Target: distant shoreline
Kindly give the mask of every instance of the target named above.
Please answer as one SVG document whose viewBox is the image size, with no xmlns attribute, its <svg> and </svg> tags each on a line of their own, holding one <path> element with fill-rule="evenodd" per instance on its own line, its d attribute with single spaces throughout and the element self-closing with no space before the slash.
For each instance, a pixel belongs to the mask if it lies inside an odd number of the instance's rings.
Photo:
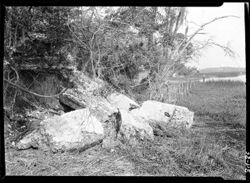
<svg viewBox="0 0 250 183">
<path fill-rule="evenodd" d="M 243 72 L 213 72 L 209 73 L 200 73 L 200 74 L 203 78 L 203 74 L 206 78 L 213 77 L 236 77 L 241 75 L 245 75 L 247 73 Z"/>
<path fill-rule="evenodd" d="M 246 72 L 246 68 L 240 67 L 213 67 L 209 68 L 199 69 L 199 72 L 203 74 L 216 73 L 235 73 Z"/>
<path fill-rule="evenodd" d="M 231 77 L 211 77 L 205 78 L 205 82 L 210 81 L 235 81 L 246 82 L 246 74 L 244 74 L 240 75 Z M 200 81 L 202 81 L 201 79 Z"/>
</svg>

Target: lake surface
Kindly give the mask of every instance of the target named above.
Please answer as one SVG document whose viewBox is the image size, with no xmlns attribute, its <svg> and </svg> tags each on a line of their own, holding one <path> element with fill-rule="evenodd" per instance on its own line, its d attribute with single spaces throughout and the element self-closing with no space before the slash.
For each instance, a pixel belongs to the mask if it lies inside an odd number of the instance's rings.
<svg viewBox="0 0 250 183">
<path fill-rule="evenodd" d="M 232 77 L 215 77 L 207 78 L 206 77 L 205 82 L 212 81 L 237 81 L 246 82 L 246 75 L 238 75 L 240 76 Z M 201 79 L 200 81 L 202 82 L 203 80 Z"/>
</svg>

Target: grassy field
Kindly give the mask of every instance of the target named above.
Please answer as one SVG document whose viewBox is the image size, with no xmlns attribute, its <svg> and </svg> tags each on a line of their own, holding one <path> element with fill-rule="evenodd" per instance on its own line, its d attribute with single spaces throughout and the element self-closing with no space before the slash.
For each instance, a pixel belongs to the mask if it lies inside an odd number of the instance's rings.
<svg viewBox="0 0 250 183">
<path fill-rule="evenodd" d="M 190 95 L 177 103 L 186 107 L 195 112 L 195 121 L 192 131 L 197 133 L 194 138 L 190 137 L 190 141 L 201 138 L 200 139 L 202 150 L 200 162 L 210 162 L 211 158 L 217 163 L 217 171 L 220 166 L 225 171 L 218 173 L 211 170 L 206 174 L 210 176 L 219 175 L 226 179 L 242 179 L 244 176 L 244 157 L 246 145 L 246 88 L 244 83 L 238 82 L 220 81 L 218 82 L 214 82 L 200 83 L 192 90 Z M 211 163 L 207 167 L 208 169 L 213 167 Z"/>
<path fill-rule="evenodd" d="M 162 129 L 161 133 L 157 133 L 153 142 L 147 141 L 141 142 L 136 147 L 124 144 L 117 147 L 113 152 L 100 146 L 89 149 L 81 153 L 69 153 L 57 154 L 45 153 L 38 150 L 32 150 L 17 151 L 9 147 L 7 139 L 6 142 L 6 175 L 74 175 L 78 176 L 93 175 L 128 175 L 139 176 L 143 175 L 170 176 L 217 176 L 226 179 L 245 179 L 245 164 L 246 130 L 245 126 L 246 120 L 246 93 L 245 84 L 237 82 L 208 82 L 195 85 L 190 95 L 178 101 L 177 104 L 184 106 L 195 112 L 194 125 L 189 129 Z"/>
</svg>

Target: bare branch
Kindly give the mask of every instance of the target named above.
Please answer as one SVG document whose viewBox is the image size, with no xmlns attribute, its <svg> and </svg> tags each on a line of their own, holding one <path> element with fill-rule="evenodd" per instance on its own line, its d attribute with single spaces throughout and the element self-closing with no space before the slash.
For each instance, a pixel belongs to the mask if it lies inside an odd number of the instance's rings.
<svg viewBox="0 0 250 183">
<path fill-rule="evenodd" d="M 234 58 L 235 57 L 235 53 L 232 49 L 227 46 L 224 46 L 220 44 L 219 44 L 211 41 L 207 43 L 210 45 L 214 45 L 219 47 L 223 49 L 226 55 L 227 55 Z"/>
<path fill-rule="evenodd" d="M 87 45 L 87 44 L 80 40 L 80 39 L 75 33 L 73 30 L 72 31 L 69 25 L 68 26 L 69 29 L 73 34 L 80 42 L 81 43 L 89 49 L 91 48 Z"/>
<path fill-rule="evenodd" d="M 57 97 L 66 91 L 68 88 L 63 89 L 61 92 L 55 95 L 48 96 L 44 95 L 41 95 L 30 91 L 20 86 L 9 81 L 5 79 L 4 80 L 4 81 L 13 86 L 20 89 L 21 90 L 30 94 L 40 97 L 48 98 L 52 98 Z"/>
<path fill-rule="evenodd" d="M 231 17 L 238 18 L 239 18 L 238 16 L 230 15 L 227 16 L 217 17 L 212 20 L 201 25 L 200 28 L 195 31 L 190 37 L 187 41 L 187 42 L 180 52 L 180 56 L 182 53 L 187 47 L 190 43 L 193 38 L 202 30 L 203 30 L 204 27 L 218 20 Z M 178 49 L 175 50 L 178 51 L 179 51 L 179 48 L 183 45 L 179 45 Z M 175 53 L 176 55 L 176 52 Z"/>
<path fill-rule="evenodd" d="M 200 31 L 204 29 L 204 27 L 218 20 L 231 17 L 238 18 L 239 18 L 238 16 L 230 15 L 226 16 L 217 17 L 215 18 L 210 21 L 203 24 L 190 36 L 188 40 L 184 40 L 179 44 L 175 50 L 170 56 L 171 60 L 172 58 L 173 60 L 176 55 L 178 52 L 178 57 L 179 57 L 183 54 L 184 50 L 188 47 L 192 40 L 196 35 L 200 33 Z M 184 42 L 185 44 L 183 47 Z M 181 46 L 182 48 L 180 51 Z"/>
</svg>

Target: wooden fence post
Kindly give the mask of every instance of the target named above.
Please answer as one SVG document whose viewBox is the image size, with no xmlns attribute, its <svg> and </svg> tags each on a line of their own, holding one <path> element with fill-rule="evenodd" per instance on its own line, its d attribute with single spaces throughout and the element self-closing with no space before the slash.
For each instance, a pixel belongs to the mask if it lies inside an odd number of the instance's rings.
<svg viewBox="0 0 250 183">
<path fill-rule="evenodd" d="M 190 79 L 187 84 L 188 86 L 187 85 L 188 88 L 187 95 L 189 95 L 191 87 L 190 86 Z"/>
<path fill-rule="evenodd" d="M 178 83 L 178 101 L 181 97 L 181 83 Z"/>
<path fill-rule="evenodd" d="M 185 82 L 185 96 L 189 95 L 188 94 L 188 82 Z"/>
</svg>

